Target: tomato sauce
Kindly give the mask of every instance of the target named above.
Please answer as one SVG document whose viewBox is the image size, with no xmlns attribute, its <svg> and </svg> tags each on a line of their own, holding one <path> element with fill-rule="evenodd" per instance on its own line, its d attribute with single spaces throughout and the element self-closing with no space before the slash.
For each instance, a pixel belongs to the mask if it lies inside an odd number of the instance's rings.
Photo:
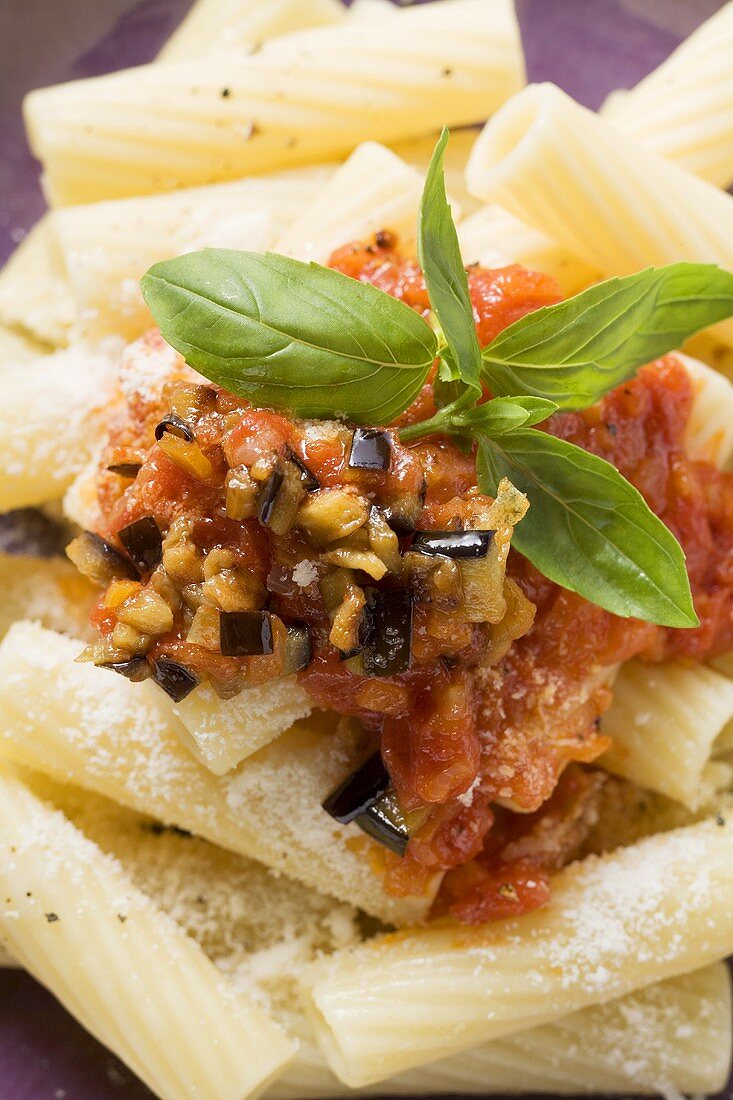
<svg viewBox="0 0 733 1100">
<path fill-rule="evenodd" d="M 435 872 L 448 872 L 435 909 L 473 923 L 519 913 L 547 902 L 549 873 L 559 866 L 565 843 L 535 844 L 535 836 L 559 835 L 559 825 L 579 818 L 594 789 L 594 773 L 585 767 L 609 747 L 598 720 L 610 702 L 608 670 L 634 655 L 652 661 L 676 658 L 697 660 L 733 647 L 733 476 L 687 458 L 683 441 L 692 401 L 691 382 L 679 362 L 671 356 L 642 369 L 636 378 L 584 413 L 555 415 L 544 428 L 614 463 L 679 539 L 685 551 L 700 628 L 676 631 L 613 616 L 547 580 L 516 552 L 509 553 L 508 574 L 536 609 L 534 625 L 491 668 L 480 667 L 492 631 L 453 612 L 415 604 L 412 667 L 399 675 L 374 679 L 348 667 L 328 640 L 328 622 L 317 585 L 295 584 L 292 565 L 305 555 L 303 536 L 296 531 L 275 539 L 254 520 L 234 521 L 224 515 L 226 469 L 290 450 L 327 487 L 349 486 L 381 506 L 419 497 L 421 529 L 444 529 L 460 521 L 476 489 L 475 457 L 436 435 L 407 447 L 392 434 L 392 460 L 387 471 L 354 470 L 348 465 L 349 429 L 337 426 L 315 433 L 282 413 L 252 408 L 214 386 L 209 410 L 197 421 L 196 437 L 213 470 L 208 482 L 188 476 L 156 444 L 151 431 L 162 409 L 141 409 L 114 424 L 105 461 L 114 461 L 121 451 L 140 453 L 142 465 L 134 484 L 122 492 L 112 476 L 100 478 L 101 533 L 114 541 L 122 526 L 150 514 L 165 528 L 182 516 L 193 521 L 192 540 L 202 552 L 224 547 L 268 589 L 269 606 L 285 621 L 307 622 L 313 636 L 313 660 L 298 676 L 317 705 L 357 717 L 379 745 L 402 809 L 421 813 L 422 822 L 401 859 L 387 852 L 379 856 L 386 888 L 396 895 L 420 892 Z M 562 298 L 553 279 L 514 265 L 499 270 L 469 269 L 468 281 L 479 337 L 483 346 L 523 315 Z M 334 253 L 330 265 L 350 276 L 373 284 L 425 315 L 431 310 L 419 265 L 400 257 L 390 234 L 380 234 L 371 245 L 348 245 Z M 226 684 L 259 682 L 278 672 L 279 648 L 271 657 L 228 658 L 185 642 L 174 632 L 158 641 L 154 652 L 173 656 Z M 396 425 L 424 419 L 436 410 L 429 383 Z M 103 634 L 114 629 L 115 615 L 101 604 L 93 617 Z"/>
</svg>

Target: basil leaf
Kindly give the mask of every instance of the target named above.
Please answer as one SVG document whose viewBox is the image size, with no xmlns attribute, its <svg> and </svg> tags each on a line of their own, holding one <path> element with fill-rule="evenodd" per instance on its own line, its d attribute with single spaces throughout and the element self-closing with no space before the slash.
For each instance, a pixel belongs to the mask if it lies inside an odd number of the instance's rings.
<svg viewBox="0 0 733 1100">
<path fill-rule="evenodd" d="M 451 370 L 450 378 L 459 378 L 480 392 L 481 355 L 465 269 L 463 265 L 456 231 L 445 192 L 444 169 L 445 150 L 449 139 L 449 131 L 444 127 L 435 149 L 427 173 L 418 216 L 418 256 L 424 275 L 432 309 L 441 327 L 447 346 L 445 358 Z"/>
<path fill-rule="evenodd" d="M 480 489 L 494 494 L 502 477 L 507 477 L 530 498 L 530 511 L 514 533 L 513 545 L 547 577 L 618 616 L 630 616 L 671 627 L 698 626 L 681 547 L 667 527 L 650 510 L 641 495 L 612 465 L 572 444 L 539 431 L 522 429 L 495 442 L 482 435 L 479 440 L 477 467 Z"/>
<path fill-rule="evenodd" d="M 678 347 L 690 334 L 733 314 L 733 274 L 709 264 L 677 263 L 659 268 L 651 268 L 624 278 L 613 278 L 592 287 L 566 301 L 534 311 L 504 330 L 482 353 L 484 379 L 496 395 L 531 394 L 549 398 L 565 409 L 580 409 L 588 407 L 634 374 L 638 367 Z"/>
<path fill-rule="evenodd" d="M 505 434 L 521 427 L 530 427 L 545 420 L 557 410 L 558 406 L 553 402 L 539 398 L 518 396 L 513 398 L 503 397 L 494 399 L 475 407 L 452 418 L 452 423 L 459 427 L 463 427 L 482 432 L 493 437 Z"/>
<path fill-rule="evenodd" d="M 411 404 L 426 379 L 437 352 L 437 336 L 418 313 L 378 289 L 327 268 L 277 255 L 209 248 L 154 265 L 142 280 L 142 292 L 165 339 L 202 375 L 256 405 L 276 405 L 312 417 L 341 417 L 364 423 L 388 423 Z"/>
</svg>

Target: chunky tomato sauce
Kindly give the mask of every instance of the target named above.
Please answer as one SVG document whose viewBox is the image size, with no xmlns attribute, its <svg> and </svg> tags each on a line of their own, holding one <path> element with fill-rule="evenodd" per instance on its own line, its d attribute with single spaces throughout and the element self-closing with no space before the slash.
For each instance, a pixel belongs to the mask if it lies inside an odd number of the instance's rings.
<svg viewBox="0 0 733 1100">
<path fill-rule="evenodd" d="M 401 522 L 415 512 L 421 531 L 461 529 L 474 510 L 492 504 L 476 490 L 474 457 L 438 436 L 407 446 L 390 430 L 391 458 L 387 470 L 353 469 L 349 464 L 352 431 L 342 424 L 313 425 L 271 410 L 254 409 L 212 385 L 191 414 L 206 474 L 190 474 L 157 445 L 152 431 L 168 408 L 167 394 L 128 403 L 112 426 L 104 467 L 133 459 L 141 465 L 131 484 L 110 471 L 100 475 L 100 534 L 117 546 L 121 529 L 151 515 L 164 532 L 185 526 L 185 540 L 165 551 L 187 565 L 176 593 L 183 609 L 146 650 L 146 659 L 173 657 L 229 695 L 286 669 L 285 625 L 307 623 L 313 646 L 310 662 L 297 674 L 317 704 L 360 719 L 380 749 L 401 808 L 419 822 L 401 859 L 386 850 L 379 860 L 387 890 L 397 894 L 419 893 L 434 874 L 447 871 L 435 909 L 474 922 L 520 913 L 547 901 L 549 874 L 573 855 L 573 826 L 582 822 L 597 788 L 598 775 L 587 766 L 609 746 L 597 727 L 610 701 L 609 670 L 635 654 L 652 661 L 673 657 L 698 659 L 733 647 L 733 475 L 686 457 L 684 437 L 692 400 L 691 382 L 679 362 L 670 357 L 642 369 L 636 378 L 584 413 L 555 415 L 545 428 L 613 462 L 636 487 L 684 545 L 700 626 L 694 630 L 668 630 L 612 615 L 549 582 L 512 550 L 508 562 L 507 613 L 504 622 L 474 621 L 455 595 L 455 570 L 431 577 L 430 597 L 422 599 L 417 575 L 410 667 L 397 675 L 371 677 L 334 645 L 334 618 L 328 612 L 322 563 L 299 527 L 276 536 L 251 515 L 236 519 L 227 514 L 231 471 L 256 470 L 275 456 L 294 456 L 324 488 L 344 489 Z M 180 626 L 182 614 L 189 625 L 200 592 L 216 582 L 221 603 L 223 586 L 252 594 L 278 618 L 272 654 L 258 656 L 221 656 L 205 640 L 192 643 Z M 495 271 L 469 269 L 471 299 L 482 345 L 521 316 L 562 297 L 553 279 L 513 266 Z M 415 261 L 401 259 L 389 234 L 382 234 L 371 245 L 350 245 L 333 254 L 331 266 L 391 293 L 425 315 L 430 311 L 424 281 Z M 94 618 L 108 639 L 119 624 L 118 611 L 103 597 Z M 425 419 L 435 410 L 430 384 L 399 423 Z M 219 573 L 205 574 L 213 550 L 224 553 Z M 409 525 L 400 537 L 400 553 L 410 552 Z M 362 588 L 343 595 L 358 607 Z M 182 367 L 179 381 L 185 387 L 192 379 Z"/>
</svg>

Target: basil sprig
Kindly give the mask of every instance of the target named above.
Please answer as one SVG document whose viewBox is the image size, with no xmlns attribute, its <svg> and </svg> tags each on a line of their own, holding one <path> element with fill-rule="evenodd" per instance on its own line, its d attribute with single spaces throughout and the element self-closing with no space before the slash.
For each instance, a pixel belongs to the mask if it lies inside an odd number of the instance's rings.
<svg viewBox="0 0 733 1100">
<path fill-rule="evenodd" d="M 443 131 L 428 171 L 418 219 L 418 250 L 438 332 L 407 306 L 376 288 L 323 267 L 274 255 L 211 249 L 155 265 L 142 280 L 143 294 L 165 338 L 202 374 L 255 405 L 283 407 L 299 414 L 374 424 L 391 422 L 413 402 L 437 357 L 436 416 L 401 430 L 403 441 L 438 432 L 451 434 L 465 450 L 476 446 L 478 484 L 483 492 L 494 493 L 505 475 L 528 495 L 531 507 L 515 533 L 515 544 L 547 577 L 612 612 L 672 627 L 697 626 L 683 553 L 675 538 L 612 464 L 534 427 L 557 410 L 585 409 L 635 373 L 637 368 L 680 345 L 690 334 L 733 314 L 733 275 L 712 265 L 680 263 L 605 281 L 564 302 L 535 311 L 505 329 L 481 352 L 478 344 L 467 280 L 445 191 L 443 163 L 448 134 Z M 479 405 L 484 386 L 497 396 Z"/>
<path fill-rule="evenodd" d="M 142 293 L 166 340 L 201 374 L 255 405 L 285 407 L 306 417 L 340 417 L 361 423 L 388 423 L 412 403 L 425 381 L 438 349 L 438 337 L 424 319 L 403 303 L 367 283 L 361 283 L 334 270 L 277 255 L 208 248 L 154 265 L 142 279 Z"/>
</svg>

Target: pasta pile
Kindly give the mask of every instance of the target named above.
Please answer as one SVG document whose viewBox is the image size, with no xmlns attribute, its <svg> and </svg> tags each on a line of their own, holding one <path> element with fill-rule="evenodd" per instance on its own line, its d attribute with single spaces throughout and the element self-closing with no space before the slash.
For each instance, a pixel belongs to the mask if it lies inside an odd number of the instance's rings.
<svg viewBox="0 0 733 1100">
<path fill-rule="evenodd" d="M 275 1100 L 386 1093 L 708 1093 L 724 1086 L 731 1056 L 731 991 L 724 960 L 733 950 L 733 659 L 707 665 L 629 663 L 602 670 L 613 682 L 613 702 L 602 722 L 614 745 L 600 763 L 610 774 L 583 856 L 557 874 L 548 907 L 477 929 L 425 921 L 440 881 L 435 875 L 420 897 L 388 897 L 376 873 L 379 845 L 325 815 L 320 802 L 363 755 L 364 735 L 355 725 L 317 710 L 292 676 L 222 700 L 205 687 L 177 705 L 150 683 L 136 684 L 76 660 L 96 592 L 62 560 L 1 556 L 0 620 L 0 936 L 4 965 L 25 967 L 163 1100 L 239 1100 L 265 1092 Z M 31 93 L 24 108 L 30 143 L 42 163 L 49 210 L 0 273 L 0 371 L 7 381 L 1 415 L 0 512 L 63 503 L 69 525 L 93 526 L 96 504 L 90 471 L 103 442 L 106 410 L 122 393 L 142 395 L 171 376 L 172 356 L 143 339 L 152 322 L 138 285 L 151 263 L 208 246 L 274 251 L 324 264 L 335 247 L 389 227 L 411 256 L 426 165 L 441 125 L 456 126 L 445 175 L 465 264 L 520 264 L 553 275 L 568 296 L 607 276 L 680 259 L 733 264 L 733 97 L 733 3 L 728 3 L 637 88 L 616 95 L 595 115 L 552 85 L 528 85 L 512 0 L 446 0 L 398 10 L 380 0 L 357 0 L 348 12 L 337 0 L 199 0 L 153 64 Z M 720 324 L 678 353 L 696 391 L 687 444 L 690 455 L 727 468 L 733 459 L 733 327 Z"/>
</svg>

